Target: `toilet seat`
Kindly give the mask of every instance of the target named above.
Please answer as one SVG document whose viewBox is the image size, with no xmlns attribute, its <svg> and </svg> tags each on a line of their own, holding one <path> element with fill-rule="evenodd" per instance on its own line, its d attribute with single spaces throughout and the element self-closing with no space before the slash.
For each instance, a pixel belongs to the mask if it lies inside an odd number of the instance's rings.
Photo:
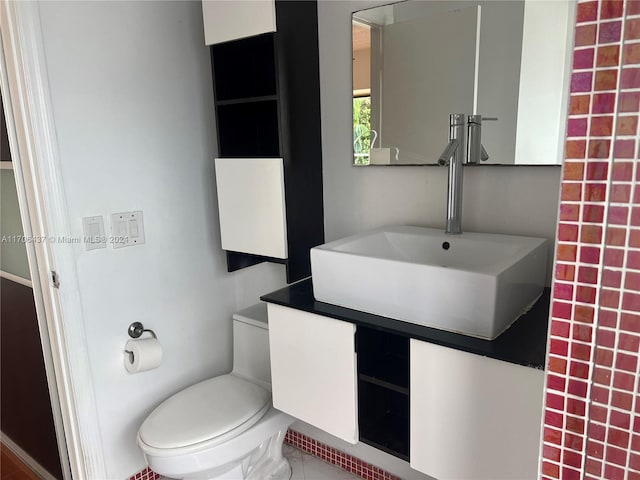
<svg viewBox="0 0 640 480">
<path fill-rule="evenodd" d="M 138 434 L 139 440 L 156 451 L 190 450 L 210 447 L 242 432 L 254 425 L 270 407 L 271 394 L 265 388 L 236 376 L 229 374 L 213 378 L 194 385 L 174 395 L 158 406 L 143 423 Z"/>
</svg>

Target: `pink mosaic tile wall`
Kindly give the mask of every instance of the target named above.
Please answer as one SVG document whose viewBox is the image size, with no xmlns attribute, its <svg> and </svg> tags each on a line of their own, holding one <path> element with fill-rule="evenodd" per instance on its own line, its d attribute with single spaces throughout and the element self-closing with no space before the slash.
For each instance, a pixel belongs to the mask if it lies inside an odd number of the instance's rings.
<svg viewBox="0 0 640 480">
<path fill-rule="evenodd" d="M 549 346 L 543 439 L 542 479 L 640 479 L 640 386 L 639 382 L 640 330 L 640 196 L 638 160 L 638 117 L 640 101 L 640 0 L 579 1 L 577 9 L 571 92 L 560 206 Z"/>
</svg>

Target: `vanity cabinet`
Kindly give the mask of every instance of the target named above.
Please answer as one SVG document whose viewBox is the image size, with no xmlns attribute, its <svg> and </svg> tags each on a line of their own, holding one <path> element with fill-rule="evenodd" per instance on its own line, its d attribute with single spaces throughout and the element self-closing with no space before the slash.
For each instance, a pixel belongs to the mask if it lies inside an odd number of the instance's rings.
<svg viewBox="0 0 640 480">
<path fill-rule="evenodd" d="M 308 279 L 260 297 L 269 304 L 269 314 L 274 406 L 352 443 L 358 440 L 409 462 L 412 468 L 440 480 L 532 480 L 537 477 L 550 290 L 546 289 L 538 302 L 497 339 L 491 341 L 426 327 L 314 300 L 312 279 Z"/>
<path fill-rule="evenodd" d="M 204 2 L 205 28 L 217 33 L 225 30 L 227 22 L 232 35 L 207 37 L 207 43 L 212 42 L 211 51 L 218 151 L 218 157 L 225 159 L 261 159 L 272 162 L 276 160 L 283 166 L 281 180 L 273 182 L 274 198 L 283 195 L 278 190 L 283 185 L 285 211 L 262 214 L 251 207 L 264 204 L 259 196 L 248 198 L 244 193 L 232 192 L 231 198 L 220 198 L 222 188 L 218 190 L 221 218 L 234 218 L 227 225 L 238 226 L 244 222 L 243 226 L 231 232 L 222 231 L 222 239 L 252 236 L 252 241 L 225 245 L 228 271 L 233 271 L 265 261 L 285 263 L 288 284 L 311 275 L 309 249 L 324 242 L 319 70 L 316 1 L 258 1 Z M 247 248 L 247 245 L 260 244 L 263 232 L 271 230 L 284 237 L 275 255 L 272 249 Z M 255 168 L 244 177 L 236 177 L 226 190 L 255 193 L 252 186 L 256 176 Z M 269 223 L 271 217 L 282 219 L 283 227 Z M 278 209 L 283 207 L 277 202 L 272 202 Z"/>
<path fill-rule="evenodd" d="M 441 480 L 524 480 L 537 478 L 544 375 L 543 371 L 472 354 L 413 339 L 410 342 L 410 464 L 412 468 Z"/>
<path fill-rule="evenodd" d="M 274 0 L 248 0 L 236 1 L 202 0 L 205 41 L 206 46 L 214 44 L 275 31 L 276 27 L 275 6 Z"/>
<path fill-rule="evenodd" d="M 544 373 L 539 370 L 449 348 L 384 331 L 278 305 L 268 304 L 273 401 L 274 407 L 350 443 L 363 442 L 409 462 L 412 468 L 441 480 L 533 480 L 537 474 Z"/>
<path fill-rule="evenodd" d="M 354 445 L 359 440 L 357 410 L 355 334 L 356 327 L 351 323 L 268 303 L 269 336 L 273 403 L 274 407 Z"/>
</svg>

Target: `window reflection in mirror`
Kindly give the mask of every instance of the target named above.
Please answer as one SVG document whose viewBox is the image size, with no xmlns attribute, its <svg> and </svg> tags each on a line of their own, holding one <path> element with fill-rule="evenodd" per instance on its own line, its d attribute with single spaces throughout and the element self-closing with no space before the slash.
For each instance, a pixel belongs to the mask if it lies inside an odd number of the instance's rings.
<svg viewBox="0 0 640 480">
<path fill-rule="evenodd" d="M 568 98 L 569 68 L 575 0 L 540 0 L 478 1 L 460 0 L 432 1 L 409 0 L 353 13 L 353 163 L 357 165 L 434 164 L 447 141 L 449 113 L 479 114 L 485 117 L 498 117 L 497 121 L 483 123 L 482 141 L 490 156 L 489 164 L 560 164 L 564 137 L 564 120 Z"/>
<path fill-rule="evenodd" d="M 366 165 L 370 164 L 369 153 L 373 136 L 371 130 L 371 80 L 370 65 L 371 35 L 369 26 L 354 19 L 352 33 L 353 57 L 353 138 L 354 164 L 359 165 Z"/>
<path fill-rule="evenodd" d="M 358 165 L 368 165 L 370 162 L 370 150 L 372 148 L 372 143 L 375 139 L 375 133 L 371 128 L 371 99 L 370 94 L 358 97 L 354 96 L 353 101 L 353 131 L 354 141 L 353 145 L 354 153 L 354 163 Z"/>
</svg>

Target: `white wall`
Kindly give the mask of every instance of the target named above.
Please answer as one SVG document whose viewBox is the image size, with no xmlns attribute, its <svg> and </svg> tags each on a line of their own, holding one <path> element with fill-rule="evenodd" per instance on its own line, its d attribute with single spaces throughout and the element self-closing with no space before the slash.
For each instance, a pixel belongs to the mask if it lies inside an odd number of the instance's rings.
<svg viewBox="0 0 640 480">
<path fill-rule="evenodd" d="M 384 224 L 412 224 L 444 228 L 446 198 L 446 167 L 351 167 L 351 54 L 349 50 L 351 30 L 350 13 L 354 11 L 383 3 L 384 1 L 354 1 L 318 2 L 322 120 L 325 234 L 328 241 Z M 559 167 L 543 166 L 532 167 L 480 166 L 465 169 L 463 226 L 466 230 L 539 236 L 549 238 L 551 249 L 554 243 L 561 171 Z M 387 455 L 363 445 L 352 446 L 300 423 L 300 430 L 324 441 L 407 478 L 425 478 L 416 473 L 406 473 L 406 465 Z M 550 276 L 552 254 L 550 252 L 549 271 Z"/>
<path fill-rule="evenodd" d="M 225 257 L 220 246 L 213 163 L 216 150 L 209 54 L 204 44 L 200 2 L 51 2 L 40 3 L 46 57 L 70 223 L 80 236 L 82 216 L 103 215 L 108 230 L 108 214 L 132 210 L 143 210 L 147 244 L 115 250 L 111 248 L 86 252 L 78 245 L 75 252 L 86 334 L 108 479 L 125 479 L 146 466 L 136 446 L 136 430 L 152 408 L 169 395 L 199 380 L 231 369 L 231 312 L 257 301 L 258 296 L 285 284 L 283 266 L 265 264 L 231 274 L 226 272 Z M 135 320 L 156 331 L 164 349 L 164 361 L 158 369 L 134 375 L 126 374 L 122 363 L 128 325 Z"/>
<path fill-rule="evenodd" d="M 420 11 L 420 15 L 411 20 L 393 23 L 382 28 L 381 65 L 381 92 L 379 96 L 372 96 L 372 103 L 379 103 L 382 114 L 379 130 L 379 146 L 399 148 L 399 163 L 412 164 L 436 163 L 447 143 L 449 128 L 449 115 L 458 112 L 474 112 L 474 79 L 477 30 L 479 10 L 476 6 L 462 9 L 442 12 Z M 419 6 L 430 6 L 430 2 L 419 2 Z M 451 58 L 460 59 L 452 63 Z M 425 85 L 433 87 L 426 90 Z"/>
</svg>

